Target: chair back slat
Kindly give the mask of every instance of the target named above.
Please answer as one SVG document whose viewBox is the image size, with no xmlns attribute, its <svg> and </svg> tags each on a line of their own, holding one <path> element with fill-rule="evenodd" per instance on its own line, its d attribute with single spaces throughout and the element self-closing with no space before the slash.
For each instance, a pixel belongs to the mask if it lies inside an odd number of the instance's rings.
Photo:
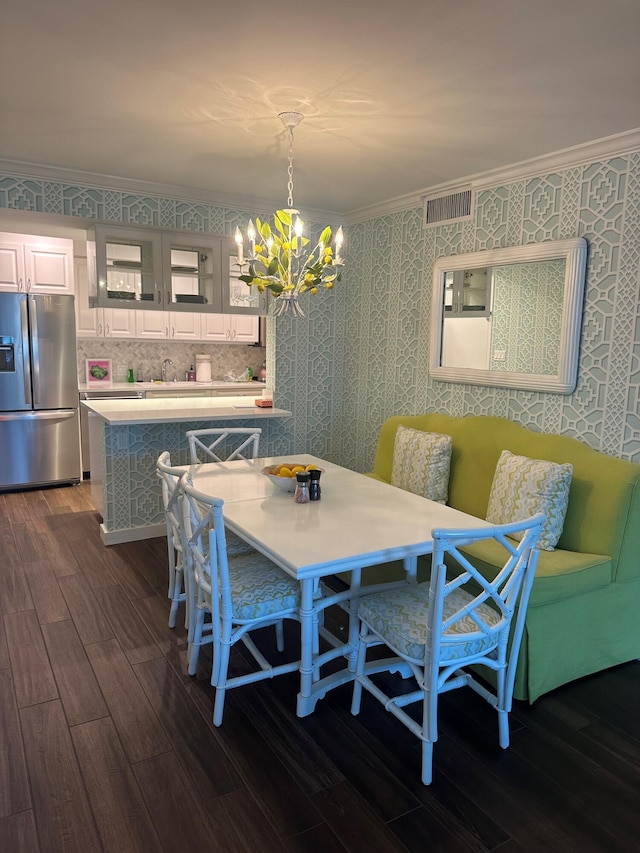
<svg viewBox="0 0 640 853">
<path fill-rule="evenodd" d="M 188 566 L 198 591 L 198 600 L 201 604 L 204 596 L 210 596 L 210 604 L 214 618 L 218 617 L 220 608 L 231 608 L 231 590 L 223 513 L 223 500 L 203 494 L 194 488 L 189 474 L 183 474 L 181 485 L 183 496 L 183 522 Z"/>
<path fill-rule="evenodd" d="M 163 501 L 168 528 L 168 535 L 173 536 L 173 545 L 178 550 L 182 551 L 182 519 L 180 478 L 184 473 L 182 469 L 172 467 L 169 452 L 165 451 L 159 457 L 156 464 L 156 470 L 161 482 Z"/>
<path fill-rule="evenodd" d="M 190 430 L 185 433 L 189 444 L 191 463 L 196 464 L 209 461 L 219 462 L 237 459 L 257 459 L 261 432 L 261 428 L 211 428 L 199 430 Z M 229 449 L 230 444 L 234 445 Z"/>
<path fill-rule="evenodd" d="M 437 594 L 442 597 L 442 606 L 429 613 L 429 618 L 434 620 L 434 630 L 440 634 L 440 645 L 452 645 L 473 642 L 479 639 L 493 640 L 497 646 L 503 634 L 506 640 L 513 614 L 521 596 L 524 578 L 531 561 L 531 554 L 545 517 L 541 514 L 532 519 L 509 525 L 464 532 L 439 529 L 433 531 L 434 545 L 433 563 L 435 570 L 432 580 L 437 587 Z M 506 549 L 506 561 L 493 579 L 486 578 L 459 549 L 466 543 L 480 541 L 494 538 Z M 445 617 L 446 599 L 455 591 L 472 585 L 480 590 Z M 445 555 L 452 557 L 461 571 L 452 579 L 446 582 L 446 564 Z M 454 633 L 455 628 L 468 616 L 477 627 L 477 632 L 466 630 L 458 634 Z M 519 542 L 507 538 L 509 533 L 524 532 Z M 497 616 L 488 621 L 487 604 Z M 444 582 L 439 578 L 440 573 L 445 577 Z"/>
</svg>

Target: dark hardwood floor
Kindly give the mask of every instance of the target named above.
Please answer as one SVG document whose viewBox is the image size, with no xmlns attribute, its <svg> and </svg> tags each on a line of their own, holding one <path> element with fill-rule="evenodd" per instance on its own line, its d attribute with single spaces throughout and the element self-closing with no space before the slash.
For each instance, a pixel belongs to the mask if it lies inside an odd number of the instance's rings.
<svg viewBox="0 0 640 853">
<path fill-rule="evenodd" d="M 470 690 L 443 696 L 433 784 L 427 789 L 419 781 L 419 742 L 366 694 L 358 719 L 349 714 L 350 688 L 340 688 L 319 703 L 315 715 L 301 720 L 295 717 L 296 675 L 243 687 L 229 692 L 223 727 L 215 730 L 211 722 L 210 655 L 203 653 L 197 678 L 186 674 L 185 628 L 168 629 L 165 539 L 103 547 L 86 485 L 0 495 L 0 852 L 69 851 L 331 851 L 627 851 L 640 850 L 640 663 L 634 662 L 566 686 L 530 705 L 517 703 L 511 718 L 512 746 L 506 752 L 498 748 L 496 714 Z M 236 672 L 247 668 L 247 662 L 239 648 L 231 659 Z M 289 655 L 296 655 L 296 626 L 288 632 Z M 272 631 L 262 633 L 261 643 L 272 652 Z M 341 628 L 341 612 L 332 616 L 335 629 Z"/>
</svg>

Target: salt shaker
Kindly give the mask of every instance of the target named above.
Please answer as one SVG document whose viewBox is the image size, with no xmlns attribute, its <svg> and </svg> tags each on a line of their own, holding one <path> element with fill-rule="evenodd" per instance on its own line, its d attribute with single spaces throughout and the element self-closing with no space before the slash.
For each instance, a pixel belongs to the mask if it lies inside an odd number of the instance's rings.
<svg viewBox="0 0 640 853">
<path fill-rule="evenodd" d="M 310 478 L 309 489 L 309 497 L 310 501 L 315 501 L 320 500 L 321 494 L 320 480 L 321 472 L 319 469 L 312 469 L 309 473 Z"/>
<path fill-rule="evenodd" d="M 294 501 L 298 503 L 305 503 L 310 501 L 309 484 L 310 476 L 308 472 L 298 472 L 296 476 L 297 481 L 294 498 Z"/>
</svg>

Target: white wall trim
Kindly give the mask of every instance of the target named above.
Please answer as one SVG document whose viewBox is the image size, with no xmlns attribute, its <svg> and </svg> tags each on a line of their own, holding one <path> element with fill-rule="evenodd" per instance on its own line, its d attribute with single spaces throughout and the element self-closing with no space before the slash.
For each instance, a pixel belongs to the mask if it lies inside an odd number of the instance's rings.
<svg viewBox="0 0 640 853">
<path fill-rule="evenodd" d="M 143 540 L 165 536 L 167 531 L 166 524 L 163 522 L 158 524 L 148 525 L 140 527 L 125 528 L 114 530 L 108 530 L 104 523 L 100 523 L 100 534 L 103 544 L 110 545 Z"/>
<path fill-rule="evenodd" d="M 200 203 L 227 209 L 264 215 L 271 215 L 278 205 L 268 200 L 239 195 L 217 194 L 197 188 L 158 183 L 115 176 L 68 169 L 59 167 L 0 158 L 0 173 L 22 177 L 89 187 L 109 191 L 120 191 L 138 195 L 167 198 L 192 204 Z M 343 222 L 344 218 L 342 214 L 336 212 L 310 208 L 305 206 L 303 211 L 305 216 L 314 221 L 321 222 L 328 220 L 332 222 Z"/>
<path fill-rule="evenodd" d="M 640 149 L 640 128 L 631 130 L 540 156 L 419 190 L 343 214 L 338 212 L 304 207 L 304 215 L 314 221 L 355 224 L 371 219 L 422 206 L 426 196 L 450 194 L 470 185 L 474 191 L 529 178 L 605 158 L 627 154 Z M 0 173 L 87 186 L 99 189 L 170 198 L 192 204 L 201 203 L 236 210 L 268 215 L 275 209 L 275 204 L 264 199 L 211 193 L 200 189 L 138 180 L 0 158 Z"/>
<path fill-rule="evenodd" d="M 640 127 L 632 130 L 607 137 L 473 175 L 462 177 L 453 182 L 444 183 L 350 212 L 345 217 L 346 225 L 354 224 L 409 209 L 422 207 L 426 197 L 451 194 L 471 186 L 474 192 L 494 186 L 501 185 L 550 173 L 557 169 L 564 169 L 607 158 L 631 153 L 640 149 Z"/>
</svg>

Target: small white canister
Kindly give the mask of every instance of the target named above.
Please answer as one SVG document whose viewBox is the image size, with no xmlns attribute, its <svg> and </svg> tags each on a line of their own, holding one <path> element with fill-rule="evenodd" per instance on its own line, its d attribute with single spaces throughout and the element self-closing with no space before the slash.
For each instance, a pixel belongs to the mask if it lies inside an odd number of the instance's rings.
<svg viewBox="0 0 640 853">
<path fill-rule="evenodd" d="M 212 375 L 211 374 L 211 356 L 206 354 L 196 354 L 196 382 L 211 382 Z"/>
</svg>

